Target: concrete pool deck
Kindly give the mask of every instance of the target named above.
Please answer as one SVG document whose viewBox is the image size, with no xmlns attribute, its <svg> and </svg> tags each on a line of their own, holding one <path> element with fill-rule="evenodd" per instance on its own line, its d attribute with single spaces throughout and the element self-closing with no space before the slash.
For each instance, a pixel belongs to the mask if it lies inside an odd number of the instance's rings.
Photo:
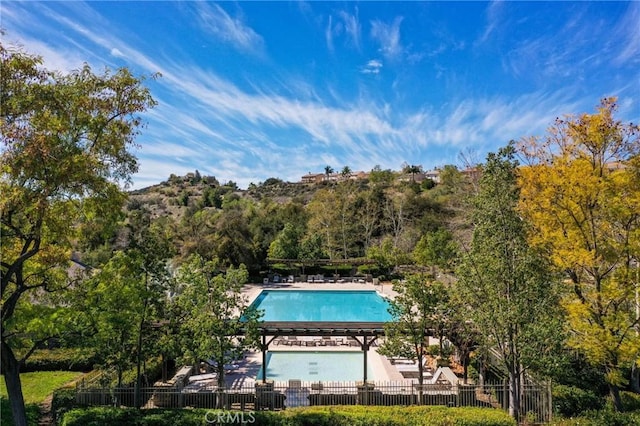
<svg viewBox="0 0 640 426">
<path fill-rule="evenodd" d="M 253 302 L 263 290 L 363 290 L 376 291 L 386 297 L 394 298 L 396 294 L 393 290 L 390 282 L 386 282 L 376 285 L 369 283 L 352 282 L 336 283 L 321 283 L 296 282 L 290 283 L 248 284 L 244 286 L 243 293 L 249 303 Z M 231 388 L 238 388 L 251 385 L 256 382 L 256 377 L 262 365 L 262 353 L 258 351 L 246 352 L 244 359 L 238 362 L 237 368 L 225 374 L 225 383 Z M 378 354 L 375 346 L 368 351 L 368 363 L 373 377 L 368 381 L 382 381 L 405 382 L 409 383 L 413 381 L 405 379 L 396 367 L 385 357 Z M 279 345 L 273 342 L 269 345 L 269 351 L 295 351 L 324 352 L 346 351 L 363 352 L 359 346 L 338 345 L 334 346 Z M 297 338 L 303 341 L 315 339 L 311 335 Z M 346 341 L 346 336 L 336 336 L 335 340 L 340 337 Z"/>
</svg>

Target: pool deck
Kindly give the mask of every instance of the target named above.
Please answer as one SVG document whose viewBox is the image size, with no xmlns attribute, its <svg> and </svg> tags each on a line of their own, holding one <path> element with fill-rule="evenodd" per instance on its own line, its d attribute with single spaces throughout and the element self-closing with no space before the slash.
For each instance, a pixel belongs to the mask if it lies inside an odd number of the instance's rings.
<svg viewBox="0 0 640 426">
<path fill-rule="evenodd" d="M 246 284 L 243 289 L 243 293 L 247 298 L 249 303 L 253 302 L 263 290 L 365 290 L 376 291 L 383 296 L 393 298 L 395 294 L 389 281 L 376 285 L 369 283 L 352 282 L 336 283 L 321 283 L 293 282 L 295 283 Z M 262 364 L 262 354 L 259 350 L 245 353 L 245 358 L 238 363 L 236 368 L 226 374 L 225 379 L 228 387 L 237 388 L 253 384 Z M 390 381 L 399 382 L 403 381 L 412 382 L 403 377 L 399 370 L 385 357 L 377 353 L 375 346 L 368 351 L 368 363 L 373 376 L 367 379 L 371 381 Z M 357 346 L 350 346 L 340 343 L 339 339 L 343 339 L 342 343 L 346 343 L 346 337 L 337 336 L 335 340 L 336 346 L 306 346 L 306 341 L 312 341 L 315 337 L 306 336 L 297 338 L 303 342 L 299 345 L 279 345 L 272 342 L 269 346 L 269 351 L 310 351 L 314 352 L 331 351 L 352 351 L 361 352 L 361 348 Z"/>
</svg>

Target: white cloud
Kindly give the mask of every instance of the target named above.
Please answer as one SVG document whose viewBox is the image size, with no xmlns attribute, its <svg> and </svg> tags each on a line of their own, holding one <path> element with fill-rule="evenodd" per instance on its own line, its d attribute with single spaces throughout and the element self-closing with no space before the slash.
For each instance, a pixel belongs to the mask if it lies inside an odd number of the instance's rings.
<svg viewBox="0 0 640 426">
<path fill-rule="evenodd" d="M 614 59 L 618 65 L 630 63 L 636 64 L 640 62 L 640 2 L 629 2 L 628 9 L 624 17 L 614 29 L 613 34 L 618 41 L 617 44 L 623 48 Z"/>
<path fill-rule="evenodd" d="M 395 59 L 402 53 L 403 49 L 400 39 L 400 26 L 403 20 L 403 17 L 396 17 L 392 24 L 387 24 L 377 20 L 371 22 L 371 37 L 379 42 L 380 46 L 380 51 L 387 59 Z"/>
<path fill-rule="evenodd" d="M 499 27 L 504 13 L 504 1 L 500 0 L 493 0 L 487 8 L 486 13 L 486 21 L 485 28 L 482 35 L 480 37 L 476 42 L 477 45 L 482 44 L 488 41 L 494 34 Z"/>
<path fill-rule="evenodd" d="M 325 30 L 325 37 L 327 45 L 328 50 L 331 52 L 335 51 L 334 50 L 333 37 L 334 28 L 333 30 L 332 20 L 333 21 L 331 14 L 328 19 L 328 23 L 327 26 Z"/>
<path fill-rule="evenodd" d="M 379 74 L 383 66 L 383 65 L 382 61 L 375 59 L 368 61 L 366 65 L 361 68 L 361 73 L 366 74 Z"/>
<path fill-rule="evenodd" d="M 111 53 L 112 56 L 123 58 L 124 56 L 124 55 L 120 50 L 116 48 L 112 48 L 110 53 Z"/>
<path fill-rule="evenodd" d="M 345 11 L 339 11 L 337 14 L 338 19 L 334 20 L 334 15 L 329 15 L 327 26 L 325 29 L 325 36 L 327 47 L 330 52 L 334 52 L 336 39 L 344 35 L 344 45 L 357 50 L 361 50 L 361 26 L 358 15 L 358 10 L 356 7 L 355 16 Z"/>
<path fill-rule="evenodd" d="M 235 47 L 240 50 L 256 53 L 260 52 L 263 46 L 263 38 L 251 28 L 245 24 L 241 18 L 236 17 L 232 17 L 223 9 L 218 5 L 214 4 L 210 6 L 207 2 L 196 2 L 198 10 L 198 18 L 201 25 L 207 32 L 213 35 L 218 39 Z"/>
<path fill-rule="evenodd" d="M 356 12 L 354 16 L 342 10 L 339 14 L 343 21 L 346 34 L 349 36 L 350 41 L 356 49 L 360 49 L 361 41 L 360 43 L 361 25 L 358 16 L 358 10 L 356 7 Z"/>
</svg>

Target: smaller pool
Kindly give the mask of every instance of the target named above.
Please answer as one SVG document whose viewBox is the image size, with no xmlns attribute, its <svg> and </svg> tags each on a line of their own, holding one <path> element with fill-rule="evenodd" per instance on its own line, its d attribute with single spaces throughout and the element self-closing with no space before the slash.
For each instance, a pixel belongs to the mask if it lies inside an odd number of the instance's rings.
<svg viewBox="0 0 640 426">
<path fill-rule="evenodd" d="M 337 351 L 333 352 L 321 351 L 276 351 L 267 353 L 267 379 L 277 381 L 287 381 L 291 379 L 298 379 L 304 381 L 359 381 L 363 379 L 363 353 L 359 351 Z M 371 380 L 377 380 L 372 374 L 371 367 L 367 366 L 367 377 Z M 262 380 L 262 369 L 260 369 L 256 380 Z"/>
</svg>

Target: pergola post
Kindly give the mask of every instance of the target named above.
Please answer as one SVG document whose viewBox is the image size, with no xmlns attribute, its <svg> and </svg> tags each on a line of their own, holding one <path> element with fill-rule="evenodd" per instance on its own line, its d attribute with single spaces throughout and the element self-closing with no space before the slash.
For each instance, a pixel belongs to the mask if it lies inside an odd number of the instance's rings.
<svg viewBox="0 0 640 426">
<path fill-rule="evenodd" d="M 366 387 L 368 377 L 367 376 L 367 359 L 368 349 L 367 336 L 363 336 L 363 342 L 362 346 L 364 363 L 364 372 L 363 377 L 364 375 L 364 380 L 363 380 Z"/>
<path fill-rule="evenodd" d="M 268 348 L 267 344 L 266 343 L 266 334 L 263 330 L 262 339 L 262 343 L 261 347 L 262 355 L 262 383 L 266 383 L 266 352 Z"/>
</svg>

